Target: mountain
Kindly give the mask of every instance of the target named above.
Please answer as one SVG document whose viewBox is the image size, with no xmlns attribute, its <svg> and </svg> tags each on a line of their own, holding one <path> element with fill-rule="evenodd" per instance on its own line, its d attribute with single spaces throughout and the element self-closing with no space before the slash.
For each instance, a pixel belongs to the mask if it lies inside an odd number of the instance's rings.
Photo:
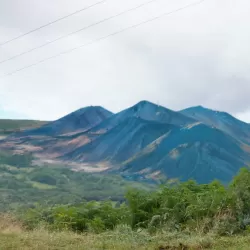
<svg viewBox="0 0 250 250">
<path fill-rule="evenodd" d="M 60 164 L 82 168 L 86 166 L 95 166 L 95 171 L 103 171 L 101 165 L 105 164 L 105 169 L 109 168 L 106 173 L 118 173 L 124 176 L 152 179 L 158 179 L 164 177 L 186 180 L 192 178 L 201 183 L 206 183 L 214 179 L 219 179 L 227 184 L 241 167 L 249 165 L 250 161 L 250 125 L 240 121 L 227 113 L 210 110 L 200 106 L 190 108 L 177 112 L 147 101 L 143 101 L 116 114 L 110 112 L 101 107 L 86 107 L 70 114 L 56 121 L 48 123 L 39 128 L 31 129 L 18 133 L 0 142 L 0 150 L 11 150 L 18 153 L 33 152 L 35 157 L 42 161 L 47 160 Z"/>
<path fill-rule="evenodd" d="M 246 166 L 250 161 L 250 147 L 236 140 L 235 139 L 219 130 L 200 123 L 197 123 L 177 130 L 173 130 L 159 138 L 137 154 L 122 164 L 124 165 L 118 170 L 127 173 L 134 173 L 147 175 L 150 178 L 155 178 L 163 175 L 169 178 L 179 178 L 183 181 L 192 178 L 201 183 L 207 183 L 215 179 L 219 179 L 226 183 L 231 180 L 241 167 Z"/>
<path fill-rule="evenodd" d="M 161 123 L 170 124 L 179 126 L 183 126 L 194 122 L 195 120 L 178 112 L 173 111 L 162 106 L 157 105 L 148 101 L 141 101 L 135 105 L 116 114 L 110 117 L 92 129 L 90 132 L 97 133 L 104 133 L 118 125 L 124 121 L 128 118 L 133 117 L 141 118 L 141 119 L 149 121 L 153 121 Z"/>
<path fill-rule="evenodd" d="M 90 106 L 78 110 L 58 120 L 49 123 L 39 128 L 25 131 L 25 132 L 16 135 L 17 137 L 26 136 L 54 136 L 66 134 L 71 133 L 76 133 L 81 131 L 85 131 L 100 123 L 112 115 L 113 113 L 99 106 Z"/>
<path fill-rule="evenodd" d="M 237 139 L 242 141 L 248 144 L 250 144 L 250 124 L 244 122 L 237 119 L 231 115 L 225 112 L 221 112 L 212 110 L 201 106 L 195 106 L 197 107 L 192 107 L 181 111 L 179 112 L 194 119 L 208 125 L 219 129 L 223 131 Z"/>
<path fill-rule="evenodd" d="M 171 128 L 171 129 L 177 126 L 184 126 L 195 122 L 195 120 L 180 113 L 152 103 L 147 101 L 141 101 L 135 105 L 118 113 L 111 116 L 96 126 L 80 134 L 83 135 L 94 135 L 97 137 L 91 139 L 91 142 L 76 149 L 63 157 L 63 159 L 82 162 L 87 161 L 93 162 L 94 161 L 103 161 L 105 160 L 119 163 L 138 151 L 143 149 L 147 144 L 156 139 Z M 129 147 L 131 142 L 134 147 Z M 80 135 L 75 135 L 75 139 Z"/>
<path fill-rule="evenodd" d="M 49 159 L 58 157 L 71 151 L 89 142 L 93 136 L 80 131 L 86 131 L 92 127 L 103 121 L 113 114 L 111 112 L 99 106 L 91 106 L 80 109 L 58 120 L 46 124 L 40 128 L 30 129 L 13 134 L 1 142 L 0 147 L 5 150 L 9 150 L 10 149 L 20 153 L 26 152 L 28 151 L 36 154 L 36 156 Z"/>
<path fill-rule="evenodd" d="M 136 105 L 117 114 L 112 115 L 97 125 L 89 128 L 85 126 L 84 132 L 73 133 L 73 128 L 70 132 L 73 134 L 60 135 L 61 131 L 59 126 L 57 125 L 58 121 L 54 122 L 34 131 L 26 131 L 26 136 L 19 136 L 19 140 L 15 139 L 15 143 L 22 146 L 17 147 L 21 150 L 28 145 L 30 149 L 33 148 L 35 152 L 41 153 L 46 157 L 59 157 L 65 155 L 63 158 L 71 161 L 102 161 L 108 159 L 117 162 L 127 159 L 133 153 L 137 152 L 166 132 L 170 128 L 175 126 L 167 123 L 169 121 L 178 124 L 184 124 L 193 120 L 178 113 L 148 102 L 141 102 Z M 59 120 L 59 124 L 69 124 L 69 120 L 72 124 L 72 114 Z M 129 142 L 134 144 L 133 148 L 130 148 Z M 51 129 L 56 132 L 58 133 L 51 133 Z M 77 117 L 74 114 L 73 118 Z M 98 118 L 98 114 L 95 116 Z"/>
<path fill-rule="evenodd" d="M 125 120 L 118 125 L 89 143 L 83 146 L 76 149 L 63 157 L 64 160 L 82 162 L 90 162 L 109 161 L 115 163 L 120 163 L 126 160 L 131 157 L 138 152 L 145 148 L 150 143 L 169 131 L 173 129 L 177 129 L 177 127 L 173 125 L 144 120 L 140 118 L 134 117 L 130 117 Z"/>
</svg>

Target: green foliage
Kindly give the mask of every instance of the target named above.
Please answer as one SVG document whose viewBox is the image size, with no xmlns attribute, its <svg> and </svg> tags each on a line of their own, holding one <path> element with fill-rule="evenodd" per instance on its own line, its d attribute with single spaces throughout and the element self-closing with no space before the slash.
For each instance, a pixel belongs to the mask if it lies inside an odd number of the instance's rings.
<svg viewBox="0 0 250 250">
<path fill-rule="evenodd" d="M 207 184 L 199 185 L 193 180 L 183 183 L 177 183 L 174 185 L 163 185 L 154 191 L 144 191 L 132 188 L 128 190 L 125 196 L 126 200 L 125 203 L 106 201 L 92 202 L 84 202 L 74 205 L 61 206 L 45 208 L 41 212 L 36 208 L 31 209 L 23 216 L 28 225 L 35 225 L 39 222 L 45 223 L 50 229 L 66 229 L 79 232 L 91 232 L 100 233 L 107 230 L 113 230 L 123 225 L 127 225 L 133 230 L 137 230 L 146 229 L 151 234 L 158 231 L 183 232 L 213 233 L 219 235 L 231 235 L 245 231 L 249 232 L 250 218 L 249 214 L 250 208 L 250 170 L 246 169 L 242 169 L 229 186 L 225 187 L 217 181 Z"/>
<path fill-rule="evenodd" d="M 49 228 L 53 229 L 66 230 L 64 229 L 80 232 L 88 231 L 96 233 L 100 233 L 106 230 L 113 230 L 117 225 L 126 223 L 129 216 L 129 212 L 128 207 L 123 204 L 116 207 L 116 203 L 111 201 L 101 202 L 97 202 L 93 201 L 91 202 L 84 202 L 78 205 L 72 206 L 67 205 L 63 206 L 57 206 L 49 208 L 43 208 L 40 206 L 28 210 L 23 216 L 23 218 L 29 228 L 31 229 L 37 226 L 39 223 L 46 224 Z"/>
<path fill-rule="evenodd" d="M 240 216 L 249 216 L 250 214 L 250 209 L 249 211 L 250 205 L 250 173 L 249 169 L 245 168 L 244 167 L 236 177 L 235 177 L 230 186 L 232 191 L 232 199 L 237 201 L 234 208 L 239 215 Z"/>
<path fill-rule="evenodd" d="M 1 153 L 0 156 L 0 164 L 6 164 L 12 166 L 14 166 L 18 168 L 25 168 L 31 165 L 32 165 L 33 158 L 32 154 L 28 153 L 29 154 L 13 154 Z"/>
</svg>

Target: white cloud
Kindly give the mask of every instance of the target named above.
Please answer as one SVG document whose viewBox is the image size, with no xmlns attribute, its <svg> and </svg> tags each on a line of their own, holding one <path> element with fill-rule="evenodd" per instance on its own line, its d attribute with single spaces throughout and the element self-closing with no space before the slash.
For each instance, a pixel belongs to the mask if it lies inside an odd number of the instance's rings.
<svg viewBox="0 0 250 250">
<path fill-rule="evenodd" d="M 0 79 L 0 91 L 1 95 L 0 104 L 6 110 L 22 113 L 31 118 L 46 119 L 55 119 L 78 108 L 88 105 L 101 105 L 113 111 L 118 111 L 144 98 L 176 110 L 190 106 L 199 104 L 216 109 L 227 111 L 249 122 L 250 102 L 248 95 L 250 91 L 249 54 L 250 32 L 248 26 L 250 19 L 248 11 L 250 4 L 248 0 L 228 1 L 207 0 L 202 4 L 191 9 L 185 10 L 98 43 L 92 45 L 20 72 L 10 77 Z M 0 65 L 0 74 L 7 73 L 24 66 L 120 29 L 166 11 L 170 11 L 184 5 L 191 4 L 191 0 L 160 0 L 144 8 L 128 14 L 63 40 L 30 54 Z M 52 20 L 93 3 L 93 1 L 83 1 L 79 0 L 65 1 L 59 0 L 35 2 L 31 0 L 11 0 L 0 2 L 0 24 L 1 42 Z M 0 48 L 0 61 L 31 48 L 109 16 L 144 2 L 143 0 L 133 0 L 121 1 L 110 0 L 104 4 L 68 19 Z"/>
</svg>

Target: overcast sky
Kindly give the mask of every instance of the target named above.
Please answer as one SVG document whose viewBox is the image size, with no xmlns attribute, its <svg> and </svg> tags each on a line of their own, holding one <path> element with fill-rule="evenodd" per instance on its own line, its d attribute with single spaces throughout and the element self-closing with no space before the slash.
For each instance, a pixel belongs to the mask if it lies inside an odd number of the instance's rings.
<svg viewBox="0 0 250 250">
<path fill-rule="evenodd" d="M 0 78 L 0 118 L 24 118 L 53 120 L 82 107 L 90 105 L 100 105 L 114 112 L 118 111 L 145 99 L 176 110 L 196 105 L 202 105 L 214 109 L 226 111 L 250 123 L 250 29 L 249 0 L 207 0 L 201 4 L 179 12 L 102 41 L 32 67 L 5 78 Z M 29 54 L 0 65 L 0 76 L 82 44 L 99 38 L 167 11 L 171 11 L 196 1 L 194 0 L 159 0 L 144 7 L 62 40 Z M 101 0 L 45 0 L 41 1 L 27 0 L 0 0 L 0 43 Z M 8 58 L 110 16 L 148 1 L 149 0 L 107 0 L 106 2 L 27 36 L 0 47 L 0 61 Z"/>
</svg>

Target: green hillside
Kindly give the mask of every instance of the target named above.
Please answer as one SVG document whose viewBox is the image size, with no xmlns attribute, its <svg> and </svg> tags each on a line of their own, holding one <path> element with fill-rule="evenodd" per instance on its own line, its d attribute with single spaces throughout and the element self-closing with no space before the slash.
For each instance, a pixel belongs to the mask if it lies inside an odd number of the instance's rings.
<svg viewBox="0 0 250 250">
<path fill-rule="evenodd" d="M 29 120 L 18 120 L 4 119 L 0 119 L 0 135 L 7 135 L 17 131 L 22 130 L 28 129 L 35 128 L 39 127 L 47 123 L 47 121 Z"/>
<path fill-rule="evenodd" d="M 51 204 L 63 204 L 76 203 L 85 200 L 96 200 L 111 199 L 117 201 L 124 200 L 124 195 L 128 187 L 134 187 L 147 190 L 151 186 L 135 182 L 126 181 L 121 177 L 117 175 L 111 175 L 93 174 L 81 172 L 76 172 L 62 166 L 54 166 L 48 165 L 40 167 L 32 165 L 33 158 L 31 154 L 19 155 L 13 155 L 6 153 L 0 152 L 0 212 L 14 210 L 23 206 L 28 207 L 32 206 L 36 203 Z"/>
</svg>

